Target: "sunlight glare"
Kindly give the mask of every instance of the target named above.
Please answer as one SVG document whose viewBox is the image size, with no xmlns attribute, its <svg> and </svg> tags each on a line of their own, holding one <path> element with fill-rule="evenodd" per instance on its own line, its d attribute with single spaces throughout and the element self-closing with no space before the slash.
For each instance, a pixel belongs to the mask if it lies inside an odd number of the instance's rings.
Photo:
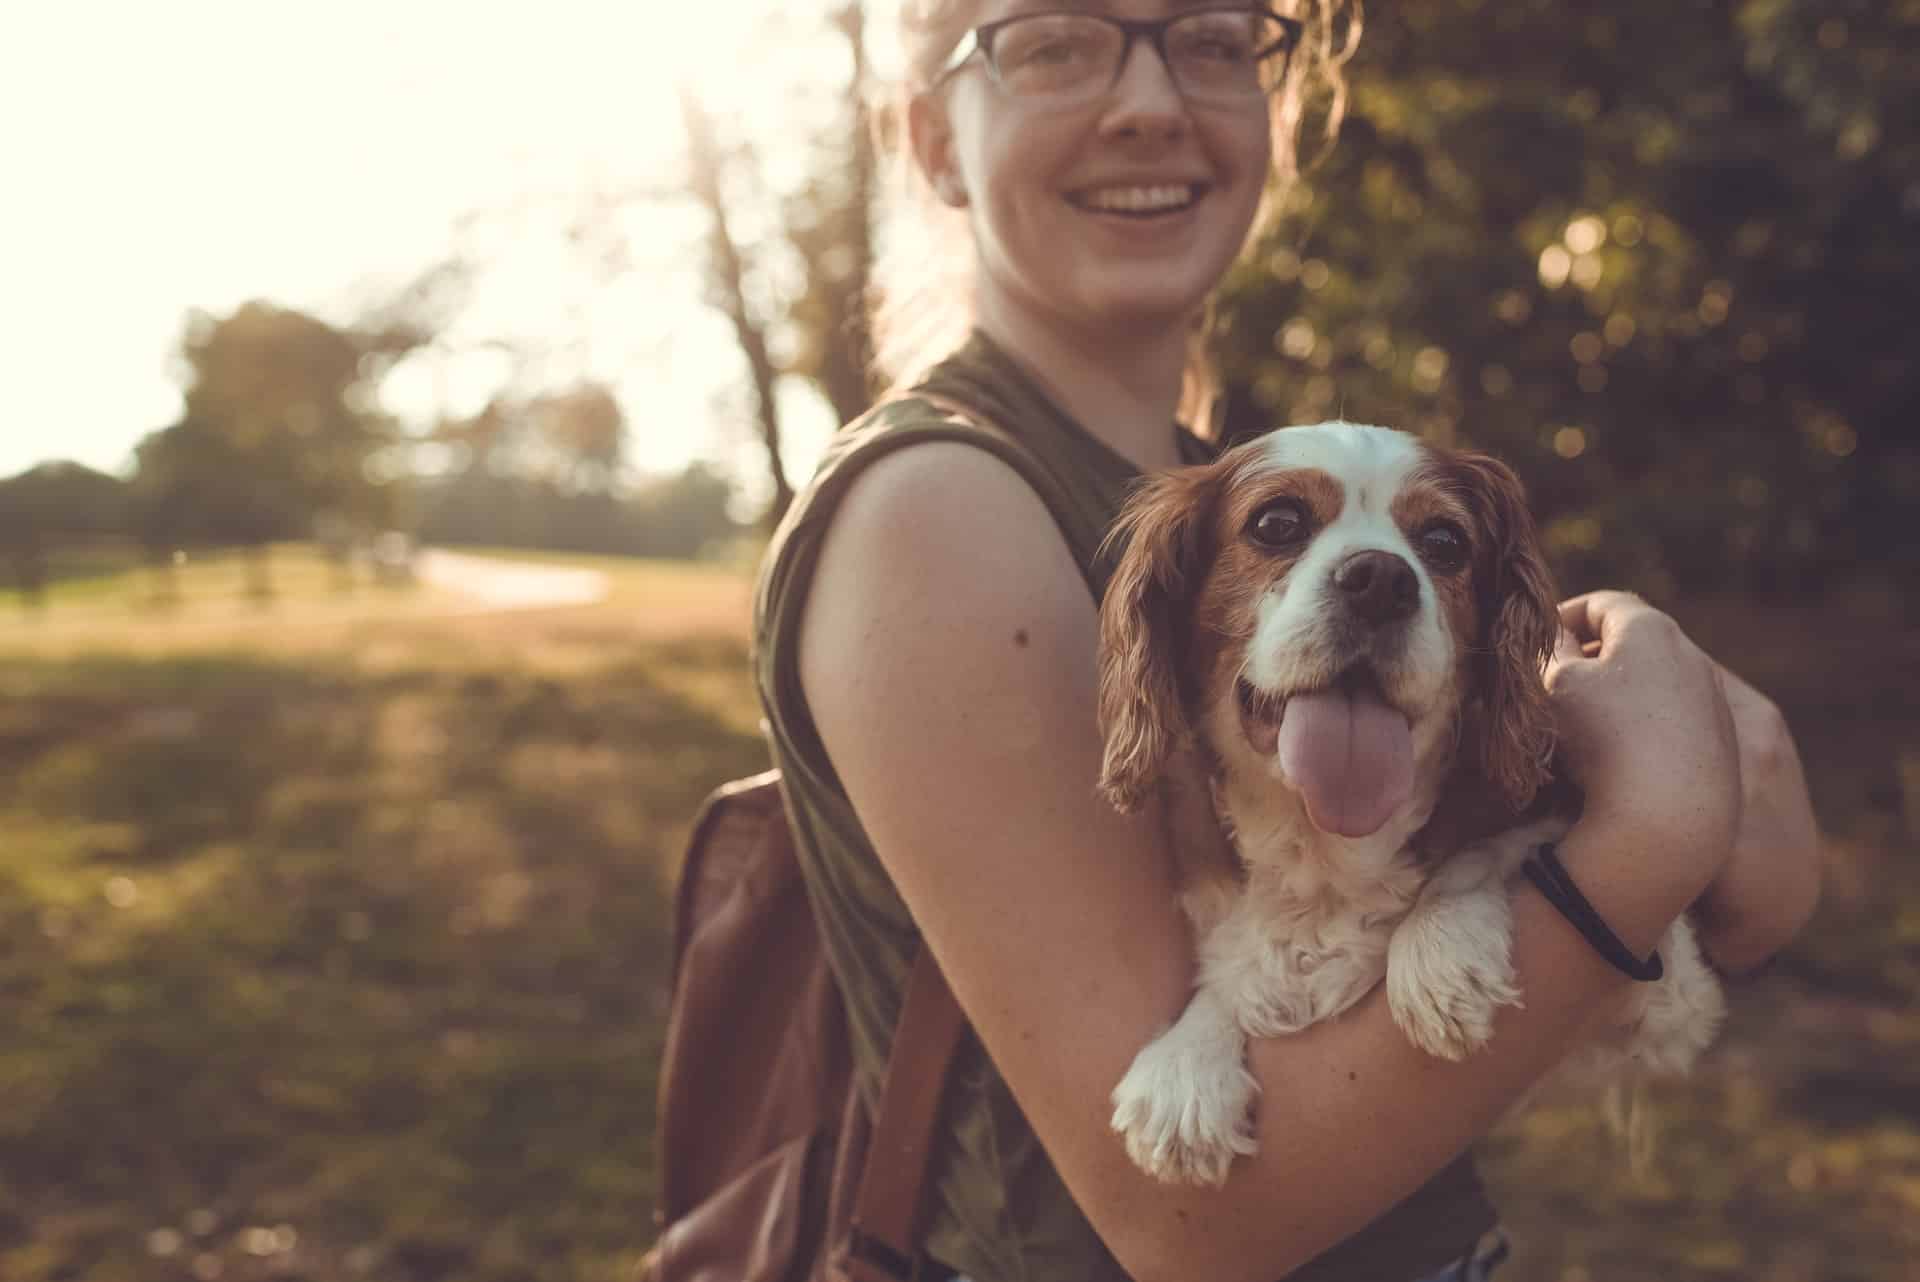
<svg viewBox="0 0 1920 1282">
<path fill-rule="evenodd" d="M 16 38 L 0 46 L 0 113 L 15 121 L 58 117 L 62 128 L 10 134 L 11 166 L 30 194 L 9 209 L 0 265 L 12 302 L 0 338 L 18 358 L 14 421 L 30 427 L 0 434 L 0 476 L 57 453 L 103 468 L 123 467 L 136 440 L 177 417 L 181 401 L 170 363 L 189 307 L 221 314 L 261 297 L 342 323 L 365 301 L 451 251 L 464 214 L 497 224 L 497 244 L 476 244 L 488 275 L 456 340 L 529 339 L 540 353 L 528 378 L 599 377 L 620 388 L 640 464 L 673 469 L 702 454 L 739 453 L 743 424 L 714 422 L 739 376 L 739 351 L 703 302 L 698 248 L 705 225 L 685 208 L 636 200 L 619 215 L 635 260 L 625 274 L 600 279 L 565 258 L 551 210 L 582 207 L 599 192 L 678 191 L 683 133 L 678 90 L 684 83 L 724 122 L 781 133 L 793 87 L 829 88 L 843 71 L 809 41 L 829 0 L 727 0 L 715 5 L 556 0 L 532 10 L 421 0 L 401 6 L 349 0 L 320 9 L 187 0 L 170 6 L 117 8 L 109 41 L 81 8 L 39 5 L 16 18 Z M 469 414 L 504 387 L 494 362 L 480 356 L 437 374 L 409 370 L 381 393 L 383 405 L 415 422 L 443 410 Z M 763 147 L 773 188 L 804 171 L 806 157 Z"/>
</svg>

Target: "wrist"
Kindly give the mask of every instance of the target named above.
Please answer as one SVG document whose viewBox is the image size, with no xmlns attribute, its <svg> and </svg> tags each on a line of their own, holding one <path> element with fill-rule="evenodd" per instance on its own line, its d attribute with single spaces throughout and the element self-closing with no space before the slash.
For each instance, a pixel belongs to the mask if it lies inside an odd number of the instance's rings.
<svg viewBox="0 0 1920 1282">
<path fill-rule="evenodd" d="M 1671 867 L 1663 863 L 1643 826 L 1596 814 L 1591 807 L 1558 844 L 1559 859 L 1589 903 L 1626 948 L 1640 958 L 1652 956 L 1670 926 L 1699 894 L 1702 887 L 1673 877 Z"/>
<path fill-rule="evenodd" d="M 1717 783 L 1688 768 L 1687 763 L 1663 761 L 1650 747 L 1648 753 L 1620 768 L 1593 772 L 1598 777 L 1582 781 L 1582 808 L 1578 827 L 1621 849 L 1644 870 L 1653 867 L 1677 887 L 1689 905 L 1725 874 L 1741 819 L 1742 806 L 1737 777 Z"/>
<path fill-rule="evenodd" d="M 1620 973 L 1637 982 L 1645 983 L 1658 981 L 1664 975 L 1664 962 L 1657 951 L 1648 954 L 1634 948 L 1621 938 L 1588 898 L 1560 859 L 1555 843 L 1547 842 L 1540 845 L 1523 867 L 1524 874 L 1564 919 L 1582 935 L 1599 956 Z"/>
</svg>

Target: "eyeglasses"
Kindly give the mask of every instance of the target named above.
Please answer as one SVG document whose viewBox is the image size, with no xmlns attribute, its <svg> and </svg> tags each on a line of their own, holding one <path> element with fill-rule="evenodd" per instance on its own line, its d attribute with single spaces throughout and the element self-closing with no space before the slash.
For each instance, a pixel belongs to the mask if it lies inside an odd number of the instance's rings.
<svg viewBox="0 0 1920 1282">
<path fill-rule="evenodd" d="M 1118 82 L 1136 39 L 1145 39 L 1158 53 L 1180 95 L 1190 102 L 1241 103 L 1268 95 L 1284 83 L 1291 58 L 1304 30 L 1301 22 L 1258 8 L 1241 5 L 1187 10 L 1157 21 L 1133 21 L 1084 12 L 1044 12 L 1023 14 L 978 26 L 960 43 L 934 82 L 936 89 L 978 54 L 994 83 L 1011 96 L 1061 107 L 1080 105 L 1104 95 Z"/>
</svg>

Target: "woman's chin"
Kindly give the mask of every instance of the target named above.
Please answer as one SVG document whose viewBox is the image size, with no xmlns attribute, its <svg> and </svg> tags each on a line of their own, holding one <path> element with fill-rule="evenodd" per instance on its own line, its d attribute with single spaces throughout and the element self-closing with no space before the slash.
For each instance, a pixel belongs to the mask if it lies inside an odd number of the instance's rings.
<svg viewBox="0 0 1920 1282">
<path fill-rule="evenodd" d="M 1205 302 L 1207 291 L 1186 280 L 1154 280 L 1137 274 L 1125 279 L 1107 282 L 1086 291 L 1087 311 L 1103 325 L 1125 332 L 1164 326 L 1187 326 Z"/>
<path fill-rule="evenodd" d="M 1144 322 L 1185 324 L 1202 306 L 1221 276 L 1212 258 L 1190 253 L 1168 258 L 1095 263 L 1081 279 L 1079 295 L 1087 301 L 1090 310 L 1110 323 L 1126 325 Z"/>
</svg>

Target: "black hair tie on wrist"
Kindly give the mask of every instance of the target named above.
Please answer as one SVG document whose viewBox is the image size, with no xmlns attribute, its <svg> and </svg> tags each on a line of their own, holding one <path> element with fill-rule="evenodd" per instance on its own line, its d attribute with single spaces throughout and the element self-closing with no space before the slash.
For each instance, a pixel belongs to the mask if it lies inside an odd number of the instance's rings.
<svg viewBox="0 0 1920 1282">
<path fill-rule="evenodd" d="M 1580 891 L 1559 859 L 1554 843 L 1543 843 L 1523 865 L 1523 871 L 1544 896 L 1589 942 L 1602 957 L 1622 973 L 1639 982 L 1652 982 L 1661 979 L 1665 969 L 1657 951 L 1644 961 L 1636 957 L 1605 922 Z"/>
</svg>

